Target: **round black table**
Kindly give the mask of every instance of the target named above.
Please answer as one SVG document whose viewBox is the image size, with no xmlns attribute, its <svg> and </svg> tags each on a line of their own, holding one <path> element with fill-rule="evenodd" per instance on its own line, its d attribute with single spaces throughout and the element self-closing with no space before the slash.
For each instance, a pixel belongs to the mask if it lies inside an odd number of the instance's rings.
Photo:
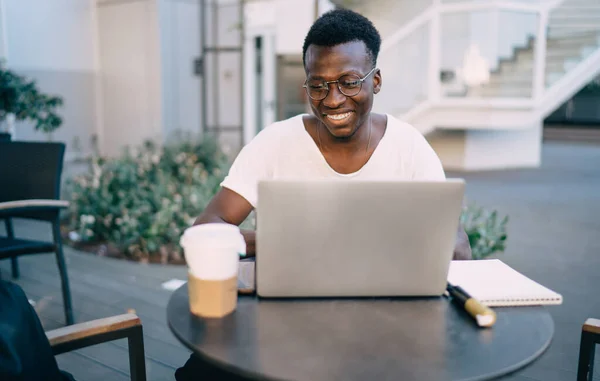
<svg viewBox="0 0 600 381">
<path fill-rule="evenodd" d="M 498 319 L 493 329 L 479 329 L 465 312 L 444 298 L 342 299 L 291 299 L 279 300 L 261 299 L 251 296 L 239 296 L 237 311 L 221 319 L 205 319 L 194 316 L 189 311 L 187 284 L 173 293 L 169 302 L 167 316 L 170 329 L 181 342 L 201 357 L 219 366 L 249 379 L 330 381 L 335 380 L 487 380 L 513 371 L 526 365 L 542 354 L 549 344 L 554 333 L 554 324 L 548 312 L 541 307 L 496 308 Z"/>
</svg>

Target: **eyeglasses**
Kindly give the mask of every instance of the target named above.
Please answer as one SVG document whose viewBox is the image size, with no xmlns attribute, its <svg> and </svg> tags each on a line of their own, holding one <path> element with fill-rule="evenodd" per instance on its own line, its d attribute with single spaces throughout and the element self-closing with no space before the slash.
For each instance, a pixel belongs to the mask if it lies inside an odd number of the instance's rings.
<svg viewBox="0 0 600 381">
<path fill-rule="evenodd" d="M 312 79 L 307 79 L 303 86 L 306 90 L 308 96 L 314 100 L 322 100 L 327 97 L 329 90 L 329 84 L 337 83 L 339 91 L 344 95 L 348 97 L 356 96 L 361 91 L 362 85 L 366 78 L 373 73 L 378 68 L 374 68 L 362 78 L 355 74 L 349 74 L 341 76 L 338 80 L 332 81 L 328 81 Z"/>
</svg>

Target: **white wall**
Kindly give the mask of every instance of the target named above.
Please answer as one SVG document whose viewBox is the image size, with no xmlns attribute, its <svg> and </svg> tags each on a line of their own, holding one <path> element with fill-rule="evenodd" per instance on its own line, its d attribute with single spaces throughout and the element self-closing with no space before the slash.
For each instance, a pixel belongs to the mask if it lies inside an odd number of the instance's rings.
<svg viewBox="0 0 600 381">
<path fill-rule="evenodd" d="M 166 138 L 171 138 L 178 130 L 195 134 L 201 134 L 201 78 L 193 73 L 193 60 L 200 56 L 201 43 L 200 38 L 201 29 L 200 18 L 200 0 L 159 0 L 159 10 L 162 92 L 162 112 L 163 132 Z"/>
<path fill-rule="evenodd" d="M 276 52 L 279 54 L 297 54 L 302 51 L 303 42 L 306 35 L 315 18 L 315 14 L 314 1 L 308 0 L 276 0 L 274 5 L 276 17 Z"/>
<path fill-rule="evenodd" d="M 433 0 L 371 0 L 359 2 L 355 10 L 371 20 L 384 39 L 392 34 L 427 9 L 433 4 Z"/>
<path fill-rule="evenodd" d="M 297 54 L 301 54 L 304 39 L 310 27 L 315 20 L 315 0 L 259 0 L 255 1 L 247 2 L 245 10 L 245 16 L 246 28 L 250 30 L 257 28 L 273 28 L 276 36 L 275 48 L 276 54 L 280 55 Z M 334 8 L 334 5 L 328 0 L 318 0 L 318 13 L 322 14 Z"/>
<path fill-rule="evenodd" d="M 95 10 L 94 0 L 82 0 L 78 1 L 66 0 L 41 1 L 36 0 L 2 0 L 3 15 L 2 38 L 5 43 L 3 53 L 9 67 L 18 73 L 36 80 L 42 92 L 60 95 L 64 101 L 64 107 L 59 111 L 65 123 L 51 136 L 53 140 L 66 142 L 69 156 L 75 155 L 73 141 L 77 138 L 81 143 L 84 154 L 90 151 L 90 138 L 99 132 L 100 127 L 97 122 L 97 108 L 96 99 L 97 93 L 96 78 L 99 68 L 94 56 Z M 28 123 L 18 123 L 16 127 L 16 140 L 47 140 L 48 136 L 34 131 L 33 126 Z"/>
<path fill-rule="evenodd" d="M 497 170 L 513 168 L 534 168 L 539 166 L 541 161 L 542 127 L 542 121 L 523 125 L 522 129 L 510 130 L 492 130 L 488 129 L 474 130 L 439 130 L 427 135 L 427 139 L 440 158 L 445 170 L 465 170 L 469 171 L 486 170 Z"/>
<path fill-rule="evenodd" d="M 11 65 L 23 68 L 29 68 L 55 70 L 94 70 L 92 41 L 93 33 L 93 27 L 90 16 L 93 0 L 74 1 L 70 0 L 54 0 L 50 1 L 28 0 L 4 0 L 4 7 L 7 21 L 6 32 L 9 39 L 8 50 Z"/>
<path fill-rule="evenodd" d="M 102 68 L 102 76 L 104 129 L 103 152 L 109 155 L 116 155 L 127 145 L 138 146 L 148 139 L 162 141 L 162 127 L 161 79 L 158 7 L 156 0 L 139 0 L 134 2 L 98 2 L 98 35 L 100 47 L 100 64 Z"/>
</svg>

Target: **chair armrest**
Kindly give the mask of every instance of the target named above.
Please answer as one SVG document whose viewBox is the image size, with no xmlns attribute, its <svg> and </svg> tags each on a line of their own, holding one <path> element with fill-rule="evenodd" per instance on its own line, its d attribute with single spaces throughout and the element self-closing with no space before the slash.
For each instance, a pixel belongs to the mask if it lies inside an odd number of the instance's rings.
<svg viewBox="0 0 600 381">
<path fill-rule="evenodd" d="M 81 348 L 101 343 L 115 340 L 131 336 L 134 331 L 141 329 L 141 321 L 137 315 L 133 314 L 124 314 L 73 325 L 45 332 L 55 355 Z"/>
<path fill-rule="evenodd" d="M 31 208 L 66 208 L 70 205 L 69 201 L 64 200 L 44 199 L 29 199 L 27 200 L 21 200 L 4 202 L 0 202 L 0 211 L 16 209 L 22 210 L 21 209 L 25 210 Z"/>
<path fill-rule="evenodd" d="M 30 218 L 36 218 L 34 213 L 45 213 L 52 212 L 59 213 L 61 209 L 65 209 L 69 206 L 70 202 L 65 200 L 45 199 L 30 199 L 26 200 L 20 200 L 4 202 L 0 202 L 0 219 L 15 217 Z"/>
<path fill-rule="evenodd" d="M 594 335 L 599 335 L 600 337 L 600 319 L 588 318 L 590 319 L 587 319 L 582 328 L 584 332 L 588 332 Z"/>
</svg>

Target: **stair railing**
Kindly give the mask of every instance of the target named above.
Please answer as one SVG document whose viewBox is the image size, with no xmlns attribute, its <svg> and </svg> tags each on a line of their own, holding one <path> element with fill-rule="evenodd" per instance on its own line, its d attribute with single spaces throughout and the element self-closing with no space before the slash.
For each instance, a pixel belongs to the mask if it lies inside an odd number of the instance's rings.
<svg viewBox="0 0 600 381">
<path fill-rule="evenodd" d="M 474 0 L 466 1 L 444 0 L 433 0 L 432 4 L 424 11 L 386 38 L 382 44 L 380 66 L 388 66 L 382 72 L 384 83 L 381 93 L 387 92 L 380 99 L 378 107 L 389 112 L 394 109 L 394 102 L 398 101 L 398 94 L 414 92 L 411 97 L 407 97 L 398 111 L 411 116 L 436 105 L 449 106 L 477 107 L 488 106 L 498 108 L 531 108 L 543 97 L 545 89 L 546 37 L 548 25 L 548 17 L 550 10 L 560 5 L 564 0 L 511 1 L 495 0 Z M 452 15 L 467 14 L 471 20 L 486 12 L 498 15 L 527 14 L 531 25 L 527 25 L 535 42 L 533 53 L 533 67 L 531 73 L 531 84 L 528 90 L 529 95 L 520 97 L 475 95 L 465 94 L 461 96 L 445 94 L 442 84 L 442 78 L 446 73 L 443 64 L 445 60 L 444 39 L 444 21 L 450 20 Z M 412 67 L 413 71 L 399 75 L 398 72 L 409 66 L 410 54 L 404 63 L 401 56 L 413 39 L 413 43 L 421 42 L 417 52 L 420 60 L 427 65 Z M 484 25 L 484 31 L 490 38 L 492 44 L 497 44 L 501 32 L 505 32 L 510 26 L 500 25 L 499 16 L 490 18 L 493 22 Z M 498 60 L 502 57 L 492 52 L 491 61 Z M 408 89 L 404 87 L 407 79 L 413 81 Z M 461 76 L 467 76 L 471 73 L 465 72 Z M 467 36 L 470 40 L 474 36 Z"/>
</svg>

